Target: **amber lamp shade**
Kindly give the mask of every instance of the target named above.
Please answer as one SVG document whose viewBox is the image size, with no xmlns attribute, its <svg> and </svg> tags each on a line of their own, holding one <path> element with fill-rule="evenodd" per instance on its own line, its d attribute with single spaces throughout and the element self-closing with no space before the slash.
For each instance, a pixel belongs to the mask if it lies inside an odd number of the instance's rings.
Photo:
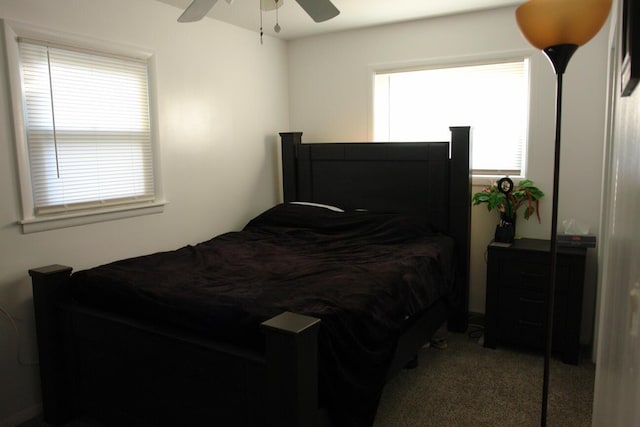
<svg viewBox="0 0 640 427">
<path fill-rule="evenodd" d="M 530 44 L 542 50 L 552 46 L 568 44 L 580 46 L 586 43 L 597 34 L 607 18 L 612 4 L 612 0 L 529 0 L 516 9 L 516 20 L 521 31 Z"/>
</svg>

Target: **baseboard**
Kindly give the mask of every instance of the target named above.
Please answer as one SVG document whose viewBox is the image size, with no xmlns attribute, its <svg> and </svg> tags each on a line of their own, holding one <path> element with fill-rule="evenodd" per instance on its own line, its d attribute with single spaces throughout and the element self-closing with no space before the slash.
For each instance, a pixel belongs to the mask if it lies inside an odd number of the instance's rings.
<svg viewBox="0 0 640 427">
<path fill-rule="evenodd" d="M 4 419 L 0 420 L 0 427 L 15 427 L 39 416 L 42 414 L 43 409 L 41 404 L 37 404 L 29 408 L 27 408 Z"/>
</svg>

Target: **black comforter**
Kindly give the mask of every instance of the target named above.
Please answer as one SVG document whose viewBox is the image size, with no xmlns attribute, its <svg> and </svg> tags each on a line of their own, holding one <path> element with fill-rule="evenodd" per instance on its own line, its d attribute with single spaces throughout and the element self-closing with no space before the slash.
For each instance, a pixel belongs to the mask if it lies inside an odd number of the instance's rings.
<svg viewBox="0 0 640 427">
<path fill-rule="evenodd" d="M 193 246 L 112 263 L 73 274 L 71 280 L 74 297 L 86 303 L 136 317 L 189 328 L 201 334 L 254 348 L 264 345 L 258 329 L 260 323 L 284 311 L 290 311 L 320 318 L 320 394 L 337 425 L 368 425 L 372 423 L 396 340 L 407 319 L 429 307 L 433 302 L 447 294 L 452 268 L 453 240 L 436 232 L 425 220 L 404 216 L 363 212 L 336 212 L 322 208 L 292 204 L 283 204 L 270 209 L 249 222 L 241 232 L 230 232 Z"/>
</svg>

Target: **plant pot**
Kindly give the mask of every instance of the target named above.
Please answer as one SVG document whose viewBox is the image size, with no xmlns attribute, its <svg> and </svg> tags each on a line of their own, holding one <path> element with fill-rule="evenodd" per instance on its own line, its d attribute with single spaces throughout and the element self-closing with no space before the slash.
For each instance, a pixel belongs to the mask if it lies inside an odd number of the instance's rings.
<svg viewBox="0 0 640 427">
<path fill-rule="evenodd" d="M 500 223 L 496 227 L 494 238 L 494 242 L 507 243 L 512 243 L 514 239 L 515 235 L 515 219 L 501 219 Z"/>
</svg>

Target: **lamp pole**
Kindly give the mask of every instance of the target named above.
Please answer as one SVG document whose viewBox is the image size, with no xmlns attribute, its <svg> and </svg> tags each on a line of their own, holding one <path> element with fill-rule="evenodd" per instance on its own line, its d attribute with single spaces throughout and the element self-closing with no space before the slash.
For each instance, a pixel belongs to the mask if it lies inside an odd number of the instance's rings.
<svg viewBox="0 0 640 427">
<path fill-rule="evenodd" d="M 546 315 L 546 334 L 541 415 L 540 425 L 546 427 L 548 400 L 550 365 L 553 337 L 553 322 L 556 278 L 558 205 L 560 158 L 561 148 L 561 126 L 562 104 L 563 76 L 569 61 L 579 46 L 573 44 L 563 44 L 545 48 L 543 51 L 553 66 L 556 76 L 556 106 L 555 129 L 554 167 L 553 184 L 551 228 L 550 245 L 550 276 L 547 296 Z"/>
</svg>

